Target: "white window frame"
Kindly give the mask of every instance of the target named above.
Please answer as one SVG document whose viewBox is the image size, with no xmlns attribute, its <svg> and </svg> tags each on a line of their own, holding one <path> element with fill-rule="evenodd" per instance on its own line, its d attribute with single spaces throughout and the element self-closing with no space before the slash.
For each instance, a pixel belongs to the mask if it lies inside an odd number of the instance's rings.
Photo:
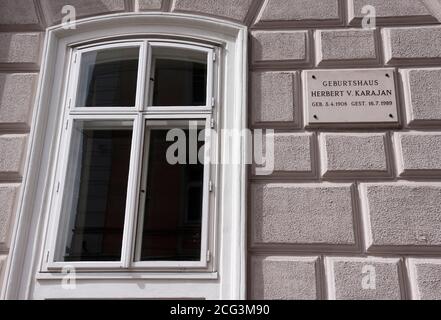
<svg viewBox="0 0 441 320">
<path fill-rule="evenodd" d="M 122 268 L 122 262 L 55 262 L 55 257 L 59 251 L 60 232 L 68 227 L 67 220 L 72 213 L 62 210 L 65 203 L 65 198 L 71 194 L 73 190 L 67 190 L 67 178 L 69 166 L 75 161 L 72 157 L 71 148 L 74 141 L 73 137 L 74 123 L 77 121 L 131 121 L 133 124 L 132 146 L 131 151 L 130 168 L 132 169 L 136 162 L 136 151 L 133 147 L 137 142 L 136 130 L 138 130 L 139 124 L 136 117 L 132 115 L 75 115 L 67 114 L 65 122 L 64 132 L 60 133 L 62 136 L 60 143 L 59 156 L 57 163 L 59 164 L 54 182 L 52 199 L 52 203 L 48 210 L 48 227 L 46 233 L 47 242 L 45 248 L 46 252 L 41 263 L 41 271 L 46 272 L 50 271 L 59 272 L 67 265 L 76 269 L 98 270 L 115 269 Z M 126 205 L 126 213 L 132 211 L 134 203 L 129 196 L 133 197 L 133 185 L 129 182 L 128 187 Z M 132 182 L 135 172 L 129 169 L 129 175 L 128 179 Z M 127 218 L 125 218 L 125 232 L 127 227 Z M 60 227 L 64 224 L 64 228 Z"/>
<path fill-rule="evenodd" d="M 210 46 L 204 47 L 191 44 L 182 43 L 178 46 L 168 42 L 151 41 L 148 43 L 149 61 L 149 66 L 155 66 L 155 62 L 152 56 L 152 53 L 155 47 L 170 48 L 170 49 L 177 48 L 186 49 L 204 52 L 207 54 L 208 61 L 207 66 L 207 81 L 206 104 L 205 106 L 192 107 L 176 106 L 156 107 L 152 105 L 151 101 L 148 102 L 147 110 L 153 112 L 191 112 L 197 113 L 205 111 L 211 113 L 215 105 L 214 101 L 215 97 L 214 85 L 215 83 L 214 78 L 217 73 L 214 69 L 214 56 L 219 54 L 215 48 Z M 151 99 L 153 95 L 149 95 L 146 99 Z M 149 74 L 153 75 L 149 69 Z"/>
<path fill-rule="evenodd" d="M 219 47 L 193 44 L 171 39 L 164 39 L 160 42 L 156 40 L 144 40 L 101 43 L 73 48 L 67 78 L 66 114 L 63 121 L 66 125 L 61 127 L 59 134 L 62 138 L 60 142 L 60 150 L 54 151 L 59 154 L 56 162 L 58 166 L 53 188 L 55 193 L 48 209 L 49 225 L 47 233 L 47 242 L 40 272 L 57 272 L 68 266 L 78 270 L 94 270 L 98 272 L 143 271 L 169 271 L 176 269 L 187 272 L 197 269 L 202 272 L 216 272 L 211 257 L 214 248 L 212 247 L 215 228 L 208 225 L 215 221 L 215 207 L 210 208 L 210 202 L 214 200 L 209 191 L 209 184 L 217 180 L 215 176 L 216 168 L 210 164 L 211 159 L 216 156 L 216 141 L 211 141 L 210 124 L 216 116 L 217 109 L 212 102 L 216 100 L 215 79 L 219 73 L 215 68 L 214 55 L 219 55 Z M 156 118 L 156 121 L 177 119 L 184 120 L 189 124 L 191 120 L 201 119 L 205 122 L 206 140 L 204 178 L 201 250 L 199 261 L 163 261 L 135 262 L 136 234 L 136 223 L 141 213 L 138 207 L 142 205 L 139 175 L 144 171 L 142 158 L 144 150 L 143 146 L 147 120 L 152 120 L 157 113 L 161 113 L 161 118 Z M 61 255 L 59 245 L 67 219 L 66 215 L 74 214 L 63 210 L 66 197 L 73 192 L 67 188 L 68 165 L 77 160 L 72 158 L 71 150 L 74 122 L 80 120 L 127 120 L 133 122 L 133 132 L 123 237 L 121 257 L 121 261 L 97 262 L 60 262 L 55 259 Z M 139 48 L 136 102 L 134 107 L 80 107 L 77 103 L 78 97 L 85 95 L 80 76 L 84 54 L 99 51 L 124 48 Z M 207 58 L 207 94 L 205 106 L 184 106 L 156 107 L 151 105 L 152 87 L 148 81 L 153 76 L 152 59 L 152 51 L 154 47 L 169 49 L 184 49 L 206 53 Z"/>
<path fill-rule="evenodd" d="M 246 155 L 247 145 L 240 134 L 226 139 L 220 134 L 219 141 L 219 159 L 224 162 L 228 156 L 234 158 L 232 163 L 218 166 L 218 182 L 213 204 L 216 209 L 215 227 L 218 232 L 213 240 L 215 272 L 118 272 L 98 273 L 93 270 L 77 274 L 75 291 L 62 289 L 61 284 L 65 275 L 58 273 L 40 273 L 40 262 L 44 260 L 45 229 L 56 173 L 56 147 L 59 143 L 64 106 L 69 102 L 64 99 L 68 88 L 65 78 L 68 72 L 68 63 L 73 57 L 70 48 L 83 44 L 125 39 L 158 38 L 175 39 L 197 43 L 207 43 L 223 47 L 222 56 L 218 57 L 220 65 L 220 81 L 216 88 L 219 92 L 216 104 L 219 110 L 215 125 L 218 132 L 227 129 L 239 132 L 247 128 L 247 27 L 215 18 L 175 13 L 122 13 L 76 20 L 76 29 L 68 29 L 61 25 L 49 28 L 46 33 L 39 84 L 37 91 L 22 189 L 18 201 L 18 210 L 14 224 L 10 253 L 6 265 L 1 297 L 10 299 L 117 298 L 147 299 L 152 298 L 240 299 L 246 298 Z M 161 119 L 163 111 L 158 109 L 151 115 L 152 119 Z M 188 112 L 189 117 L 195 116 Z"/>
<path fill-rule="evenodd" d="M 142 102 L 140 99 L 140 92 L 142 91 L 144 67 L 145 59 L 140 58 L 146 55 L 146 45 L 141 41 L 122 41 L 118 42 L 112 41 L 113 42 L 102 43 L 98 43 L 73 50 L 72 51 L 72 59 L 71 65 L 72 75 L 70 78 L 68 98 L 68 108 L 72 110 L 72 112 L 97 113 L 103 113 L 106 111 L 113 113 L 126 113 L 129 111 L 135 111 L 139 110 L 139 106 Z M 78 107 L 78 98 L 82 92 L 85 95 L 85 91 L 81 92 L 79 83 L 80 79 L 80 72 L 84 53 L 94 52 L 98 50 L 115 49 L 117 48 L 139 48 L 139 57 L 137 89 L 135 105 L 134 107 L 124 106 L 107 108 L 99 107 Z"/>
</svg>

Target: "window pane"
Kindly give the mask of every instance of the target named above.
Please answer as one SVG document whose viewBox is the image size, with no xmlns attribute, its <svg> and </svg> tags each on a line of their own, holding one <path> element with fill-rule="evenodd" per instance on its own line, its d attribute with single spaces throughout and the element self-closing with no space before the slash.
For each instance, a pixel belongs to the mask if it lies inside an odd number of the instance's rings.
<svg viewBox="0 0 441 320">
<path fill-rule="evenodd" d="M 89 52 L 82 54 L 82 61 L 79 86 L 80 90 L 78 103 L 77 107 L 135 107 L 138 68 L 139 52 L 139 48 L 119 48 Z"/>
<path fill-rule="evenodd" d="M 120 261 L 121 253 L 130 158 L 132 135 L 132 123 L 127 126 L 110 121 L 90 122 L 79 121 L 75 123 L 68 174 L 67 187 L 65 193 L 65 205 L 62 210 L 68 217 L 64 224 L 67 228 L 61 236 L 68 237 L 61 242 L 65 245 L 61 249 L 62 254 L 61 261 Z"/>
<path fill-rule="evenodd" d="M 140 252 L 137 258 L 141 261 L 200 261 L 201 247 L 201 231 L 204 167 L 201 163 L 190 164 L 187 153 L 187 164 L 169 164 L 166 158 L 167 149 L 175 142 L 166 142 L 167 130 L 151 130 L 148 160 L 146 198 L 144 209 L 140 216 L 144 219 L 138 232 L 142 232 Z M 188 130 L 184 130 L 187 138 L 187 151 L 188 149 Z M 199 142 L 198 150 L 203 146 L 204 142 Z"/>
<path fill-rule="evenodd" d="M 153 48 L 153 60 L 154 72 L 151 80 L 153 83 L 153 106 L 206 106 L 207 88 L 207 54 L 203 52 L 179 49 L 161 48 Z"/>
</svg>

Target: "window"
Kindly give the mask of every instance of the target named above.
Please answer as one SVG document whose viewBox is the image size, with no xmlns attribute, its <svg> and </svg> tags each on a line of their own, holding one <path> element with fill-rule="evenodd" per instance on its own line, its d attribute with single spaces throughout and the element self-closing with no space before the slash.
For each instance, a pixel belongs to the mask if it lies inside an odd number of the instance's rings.
<svg viewBox="0 0 441 320">
<path fill-rule="evenodd" d="M 239 135 L 224 137 L 222 133 L 225 129 L 241 132 L 247 125 L 247 27 L 213 18 L 175 13 L 134 12 L 91 17 L 76 21 L 76 29 L 66 29 L 61 25 L 48 28 L 42 53 L 41 79 L 37 90 L 26 165 L 8 262 L 4 267 L 4 289 L 0 297 L 11 299 L 111 299 L 118 298 L 151 299 L 174 298 L 197 299 L 239 299 L 245 297 L 246 223 L 246 178 L 245 151 L 247 147 Z M 203 149 L 202 156 L 206 161 L 191 163 L 190 152 L 181 157 L 186 164 L 177 163 L 170 171 L 170 162 L 164 160 L 163 150 L 173 150 L 178 135 L 189 148 Z M 66 290 L 62 285 L 72 266 L 75 272 L 75 290 Z M 224 162 L 227 157 L 234 157 L 234 163 Z M 172 141 L 162 139 L 170 132 Z"/>
<path fill-rule="evenodd" d="M 65 193 L 61 209 L 61 217 L 57 242 L 59 253 L 55 257 L 55 261 L 119 261 L 121 257 L 121 252 L 126 208 L 131 149 L 133 134 L 133 121 L 122 122 L 97 120 L 80 120 L 75 119 L 73 123 L 70 152 L 66 181 Z"/>
<path fill-rule="evenodd" d="M 116 42 L 76 48 L 73 52 L 70 76 L 68 82 L 69 90 L 57 177 L 56 195 L 51 208 L 51 227 L 54 231 L 47 244 L 48 259 L 46 264 L 47 270 L 58 270 L 67 264 L 79 269 L 115 270 L 193 268 L 209 270 L 211 245 L 214 236 L 209 227 L 214 221 L 210 211 L 210 196 L 215 178 L 210 161 L 214 146 L 210 131 L 216 112 L 214 101 L 215 76 L 214 61 L 216 47 L 177 41 L 156 41 L 142 40 L 138 42 Z"/>
<path fill-rule="evenodd" d="M 144 154 L 144 162 L 143 178 L 141 186 L 141 202 L 137 227 L 137 235 L 135 262 L 150 261 L 201 261 L 202 225 L 205 208 L 203 198 L 208 199 L 207 194 L 204 198 L 204 165 L 196 161 L 192 161 L 190 152 L 198 153 L 199 149 L 203 151 L 205 139 L 203 130 L 198 130 L 197 123 L 193 123 L 196 127 L 190 130 L 184 127 L 176 133 L 185 133 L 185 164 L 172 164 L 167 161 L 167 151 L 171 146 L 172 142 L 167 141 L 167 135 L 180 126 L 177 121 L 171 121 L 165 126 L 159 126 L 154 122 L 149 122 L 146 126 L 151 128 L 146 132 L 146 144 Z M 191 150 L 190 135 L 199 140 L 196 150 Z M 206 123 L 200 122 L 200 128 L 204 127 Z"/>
<path fill-rule="evenodd" d="M 139 62 L 139 47 L 123 47 L 116 49 L 105 49 L 86 52 L 81 56 L 82 62 L 81 62 L 79 82 L 78 87 L 78 96 L 77 107 L 134 107 L 136 94 L 137 77 Z"/>
</svg>

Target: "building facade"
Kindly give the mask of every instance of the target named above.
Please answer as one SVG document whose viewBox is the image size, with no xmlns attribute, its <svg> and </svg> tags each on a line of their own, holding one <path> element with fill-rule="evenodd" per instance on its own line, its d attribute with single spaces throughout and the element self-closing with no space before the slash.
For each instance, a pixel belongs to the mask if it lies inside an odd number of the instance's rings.
<svg viewBox="0 0 441 320">
<path fill-rule="evenodd" d="M 300 299 L 441 299 L 441 24 L 441 1 L 399 0 L 1 0 L 0 9 L 0 268 L 1 298 L 8 299 L 91 298 Z M 204 159 L 220 161 L 175 172 L 160 161 L 151 150 L 164 150 L 160 140 L 166 129 L 186 127 L 190 123 L 200 130 L 262 132 L 274 142 L 271 170 L 263 173 L 258 163 L 247 158 L 248 139 L 206 133 Z M 364 98 L 350 99 L 352 109 L 310 104 L 311 87 L 325 76 L 311 96 L 322 95 L 322 104 L 331 103 L 354 86 L 378 87 L 354 93 Z M 181 221 L 168 220 L 154 210 L 158 206 L 164 212 L 179 211 Z M 105 220 L 89 219 L 85 213 L 105 210 Z M 371 103 L 376 96 L 390 96 L 379 109 Z M 107 209 L 90 208 L 91 199 L 102 199 Z M 163 234 L 167 230 L 174 224 L 179 225 L 179 235 Z M 185 190 L 174 186 L 173 179 L 184 179 Z M 119 150 L 103 159 L 103 149 Z M 165 250 L 174 245 L 180 248 L 172 253 Z M 104 182 L 112 191 L 98 188 Z"/>
</svg>

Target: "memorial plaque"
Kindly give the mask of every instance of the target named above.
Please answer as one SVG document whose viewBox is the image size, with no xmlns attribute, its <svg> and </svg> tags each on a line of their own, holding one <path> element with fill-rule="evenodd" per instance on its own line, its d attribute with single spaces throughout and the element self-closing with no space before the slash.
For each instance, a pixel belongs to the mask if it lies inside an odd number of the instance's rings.
<svg viewBox="0 0 441 320">
<path fill-rule="evenodd" d="M 391 125 L 398 124 L 398 112 L 394 69 L 356 69 L 352 70 L 318 70 L 304 71 L 302 75 L 304 87 L 305 122 L 307 126 L 318 126 L 328 124 L 351 124 L 358 125 L 369 124 L 376 125 L 380 124 Z"/>
</svg>

